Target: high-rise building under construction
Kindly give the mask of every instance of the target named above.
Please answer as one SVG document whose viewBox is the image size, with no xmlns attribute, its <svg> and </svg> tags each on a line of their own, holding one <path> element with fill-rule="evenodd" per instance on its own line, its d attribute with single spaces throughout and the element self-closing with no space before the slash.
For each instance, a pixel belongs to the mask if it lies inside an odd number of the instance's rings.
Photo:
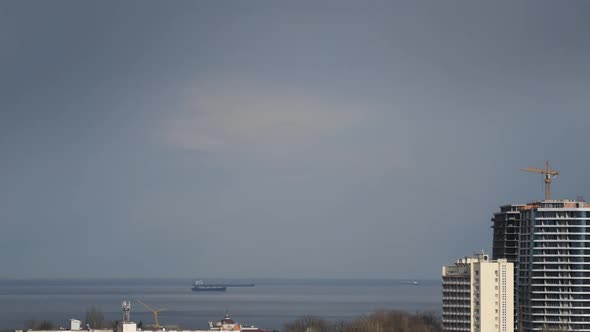
<svg viewBox="0 0 590 332">
<path fill-rule="evenodd" d="M 503 258 L 515 263 L 515 284 L 518 307 L 518 324 L 523 332 L 552 330 L 561 331 L 590 331 L 590 204 L 582 201 L 564 200 L 542 200 L 523 205 L 512 205 L 502 206 L 500 212 L 495 214 L 492 220 L 494 224 L 493 259 Z"/>
<path fill-rule="evenodd" d="M 514 204 L 512 205 L 505 205 L 500 207 L 500 212 L 494 213 L 492 218 L 493 228 L 492 258 L 495 260 L 500 259 L 505 259 L 509 262 L 513 263 L 514 269 L 514 303 L 513 308 L 514 324 L 514 330 L 518 330 L 519 321 L 518 300 L 518 260 L 520 225 L 520 210 L 527 205 L 520 204 Z"/>
<path fill-rule="evenodd" d="M 510 262 L 517 263 L 518 259 L 518 251 L 520 219 L 520 210 L 526 205 L 515 205 L 506 205 L 500 207 L 500 212 L 494 213 L 492 220 L 493 224 L 493 231 L 492 258 L 497 259 L 501 258 L 506 259 Z"/>
</svg>

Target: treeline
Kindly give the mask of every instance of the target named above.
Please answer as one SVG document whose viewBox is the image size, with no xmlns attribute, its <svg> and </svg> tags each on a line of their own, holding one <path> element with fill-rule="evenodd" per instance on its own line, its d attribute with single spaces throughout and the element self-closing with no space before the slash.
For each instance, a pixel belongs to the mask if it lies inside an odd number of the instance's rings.
<svg viewBox="0 0 590 332">
<path fill-rule="evenodd" d="M 285 325 L 283 332 L 442 332 L 440 318 L 432 313 L 421 313 L 413 314 L 397 311 L 379 311 L 375 313 L 367 316 L 363 316 L 353 321 L 342 321 L 332 322 L 318 317 L 310 316 L 303 317 Z"/>
</svg>

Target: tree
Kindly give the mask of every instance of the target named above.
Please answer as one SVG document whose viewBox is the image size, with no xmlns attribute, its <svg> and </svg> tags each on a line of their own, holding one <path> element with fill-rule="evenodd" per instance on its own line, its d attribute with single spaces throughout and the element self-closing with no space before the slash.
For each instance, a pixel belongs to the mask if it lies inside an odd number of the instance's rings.
<svg viewBox="0 0 590 332">
<path fill-rule="evenodd" d="M 320 318 L 312 316 L 306 316 L 298 319 L 293 322 L 286 325 L 284 331 L 287 332 L 335 332 L 334 325 Z"/>
<path fill-rule="evenodd" d="M 329 322 L 317 317 L 309 316 L 300 318 L 286 325 L 285 326 L 284 332 L 441 332 L 442 330 L 439 316 L 429 313 L 422 313 L 412 314 L 396 311 L 379 311 L 370 315 L 361 317 L 349 322 L 342 321 L 338 322 Z"/>
<path fill-rule="evenodd" d="M 25 320 L 24 326 L 26 330 L 33 329 L 35 329 L 35 327 L 37 323 L 35 319 L 30 319 L 26 321 Z"/>
<path fill-rule="evenodd" d="M 89 326 L 94 329 L 99 328 L 105 327 L 105 322 L 104 315 L 101 310 L 100 310 L 94 306 L 93 306 L 86 311 L 85 321 L 85 324 Z"/>
<path fill-rule="evenodd" d="M 34 319 L 29 319 L 31 320 L 26 321 L 24 325 L 25 325 L 25 329 L 30 330 L 28 329 L 35 330 L 54 330 L 55 328 L 54 324 L 48 320 L 44 320 L 39 322 Z"/>
<path fill-rule="evenodd" d="M 45 320 L 44 320 L 37 325 L 36 329 L 41 330 L 53 330 L 54 328 L 54 326 L 52 322 Z"/>
</svg>

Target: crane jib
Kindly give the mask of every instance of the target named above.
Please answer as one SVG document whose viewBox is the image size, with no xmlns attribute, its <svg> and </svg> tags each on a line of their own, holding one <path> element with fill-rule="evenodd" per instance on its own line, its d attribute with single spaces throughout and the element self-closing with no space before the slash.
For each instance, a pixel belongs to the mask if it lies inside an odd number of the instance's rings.
<svg viewBox="0 0 590 332">
<path fill-rule="evenodd" d="M 550 185 L 553 177 L 554 178 L 555 177 L 560 173 L 556 170 L 552 170 L 550 167 L 549 161 L 546 161 L 546 167 L 545 169 L 535 168 L 522 168 L 521 170 L 523 171 L 537 173 L 545 175 L 544 177 L 545 187 L 545 199 L 548 200 L 550 199 Z"/>
</svg>

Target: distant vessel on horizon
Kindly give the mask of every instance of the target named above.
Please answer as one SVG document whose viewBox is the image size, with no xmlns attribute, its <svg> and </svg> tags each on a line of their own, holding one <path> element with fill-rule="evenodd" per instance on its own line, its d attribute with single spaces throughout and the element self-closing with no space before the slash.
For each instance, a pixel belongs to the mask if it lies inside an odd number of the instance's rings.
<svg viewBox="0 0 590 332">
<path fill-rule="evenodd" d="M 192 289 L 194 291 L 213 291 L 222 292 L 226 291 L 227 287 L 223 285 L 215 284 L 205 284 L 202 280 L 198 280 L 194 282 Z"/>
<path fill-rule="evenodd" d="M 203 280 L 198 280 L 194 282 L 192 289 L 194 291 L 200 292 L 201 291 L 213 291 L 222 292 L 226 291 L 228 287 L 255 287 L 255 284 L 252 283 L 248 284 L 222 284 L 204 283 Z"/>
<path fill-rule="evenodd" d="M 410 280 L 412 281 L 407 281 L 401 283 L 403 284 L 418 285 L 420 284 L 420 282 L 415 280 Z"/>
</svg>

